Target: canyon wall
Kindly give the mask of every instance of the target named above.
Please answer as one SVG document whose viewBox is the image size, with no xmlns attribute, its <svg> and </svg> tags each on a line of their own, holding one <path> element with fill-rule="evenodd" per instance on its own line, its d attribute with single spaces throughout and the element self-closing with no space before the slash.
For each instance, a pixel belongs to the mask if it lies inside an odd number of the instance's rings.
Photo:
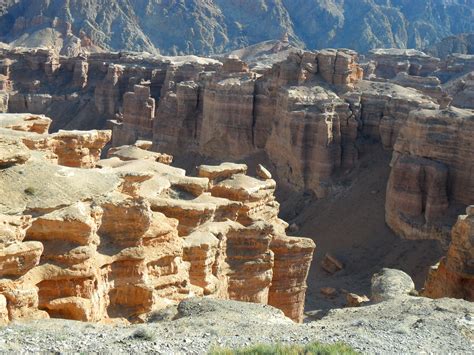
<svg viewBox="0 0 474 355">
<path fill-rule="evenodd" d="M 395 144 L 391 165 L 392 169 L 387 187 L 386 206 L 386 222 L 398 234 L 408 238 L 436 238 L 445 242 L 449 241 L 450 227 L 461 206 L 472 204 L 474 193 L 474 115 L 473 111 L 451 108 L 442 110 L 412 110 L 405 124 L 401 129 Z"/>
<path fill-rule="evenodd" d="M 247 175 L 247 165 L 226 163 L 216 166 L 200 166 L 198 177 L 187 177 L 184 170 L 170 166 L 171 156 L 146 150 L 152 143 L 142 141 L 110 150 L 108 159 L 100 159 L 100 152 L 110 138 L 110 131 L 62 131 L 52 134 L 46 133 L 51 120 L 43 116 L 28 114 L 1 114 L 0 122 L 0 322 L 56 317 L 88 321 L 102 321 L 115 318 L 124 318 L 133 322 L 142 322 L 149 313 L 193 295 L 223 298 L 274 305 L 295 321 L 302 321 L 307 276 L 315 245 L 311 239 L 286 236 L 287 223 L 278 218 L 279 205 L 274 198 L 275 181 L 267 176 L 260 178 Z"/>
<path fill-rule="evenodd" d="M 151 150 L 170 154 L 191 165 L 195 156 L 212 161 L 243 161 L 261 157 L 281 187 L 294 192 L 310 191 L 319 199 L 345 188 L 349 174 L 358 169 L 361 155 L 370 154 L 370 144 L 376 143 L 393 152 L 392 171 L 387 190 L 386 213 L 387 223 L 398 235 L 413 239 L 437 239 L 448 245 L 450 228 L 461 210 L 474 201 L 470 185 L 472 160 L 469 111 L 450 108 L 450 104 L 468 109 L 474 56 L 451 55 L 443 61 L 414 50 L 374 50 L 363 65 L 359 65 L 357 53 L 349 50 L 285 51 L 284 59 L 269 60 L 256 67 L 232 56 L 219 60 L 195 57 L 169 57 L 132 53 L 96 53 L 69 58 L 44 50 L 0 49 L 1 78 L 0 110 L 12 112 L 44 112 L 53 117 L 52 130 L 67 129 L 112 128 L 112 146 L 130 145 L 139 139 L 152 141 Z M 129 156 L 136 156 L 136 151 L 128 151 Z"/>
</svg>

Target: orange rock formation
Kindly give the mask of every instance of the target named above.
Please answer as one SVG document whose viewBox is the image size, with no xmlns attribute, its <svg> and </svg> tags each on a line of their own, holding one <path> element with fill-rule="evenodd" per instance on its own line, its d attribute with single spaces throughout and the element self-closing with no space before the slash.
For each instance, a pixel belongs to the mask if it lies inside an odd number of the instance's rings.
<svg viewBox="0 0 474 355">
<path fill-rule="evenodd" d="M 469 206 L 466 211 L 466 215 L 460 215 L 457 222 L 453 227 L 451 235 L 452 239 L 446 256 L 436 265 L 432 268 L 425 283 L 423 295 L 434 298 L 450 297 L 455 298 L 462 298 L 470 301 L 474 301 L 474 206 Z"/>
<path fill-rule="evenodd" d="M 190 296 L 196 295 L 270 304 L 279 308 L 295 321 L 302 321 L 307 275 L 315 245 L 310 239 L 290 237 L 285 234 L 286 223 L 277 217 L 279 206 L 274 197 L 275 181 L 246 176 L 247 167 L 242 164 L 223 164 L 219 166 L 200 166 L 198 178 L 186 176 L 184 170 L 169 166 L 172 157 L 141 149 L 150 147 L 150 142 L 138 142 L 133 146 L 119 147 L 110 151 L 109 158 L 99 160 L 101 150 L 110 137 L 110 132 L 104 131 L 45 133 L 49 120 L 43 116 L 0 114 L 0 171 L 0 325 L 13 320 L 56 317 L 88 321 L 100 321 L 110 318 L 125 318 L 131 321 L 140 321 L 149 313 Z"/>
</svg>

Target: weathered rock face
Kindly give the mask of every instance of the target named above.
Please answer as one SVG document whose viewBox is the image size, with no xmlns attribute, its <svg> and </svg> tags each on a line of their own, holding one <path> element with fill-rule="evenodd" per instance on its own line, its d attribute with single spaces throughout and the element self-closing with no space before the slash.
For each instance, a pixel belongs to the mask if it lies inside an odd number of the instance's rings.
<svg viewBox="0 0 474 355">
<path fill-rule="evenodd" d="M 441 87 L 441 81 L 436 77 L 432 76 L 424 77 L 420 76 L 410 75 L 405 72 L 399 72 L 391 81 L 401 86 L 406 87 L 410 87 L 416 89 L 425 94 L 437 100 L 443 97 L 443 91 Z"/>
<path fill-rule="evenodd" d="M 381 142 L 385 149 L 392 149 L 401 128 L 405 123 L 411 111 L 419 108 L 434 109 L 439 107 L 432 100 L 415 90 L 390 83 L 383 83 L 363 81 L 358 86 L 360 93 L 360 99 L 356 96 L 354 98 L 360 102 L 355 101 L 360 111 L 360 116 L 361 126 L 360 130 L 362 135 L 373 140 Z"/>
<path fill-rule="evenodd" d="M 270 3 L 262 1 L 238 4 L 231 0 L 208 1 L 190 0 L 177 6 L 163 2 L 124 2 L 117 0 L 106 2 L 99 0 L 76 0 L 65 4 L 53 1 L 33 3 L 27 0 L 3 0 L 0 4 L 4 19 L 0 35 L 14 45 L 54 47 L 63 52 L 83 50 L 92 50 L 91 42 L 110 50 L 122 50 L 145 51 L 155 54 L 160 52 L 168 54 L 186 53 L 191 54 L 210 54 L 221 53 L 251 44 L 278 38 L 287 31 L 285 42 L 289 39 L 300 47 L 317 48 L 332 46 L 357 49 L 364 52 L 377 47 L 423 48 L 441 40 L 444 36 L 474 32 L 472 21 L 473 12 L 470 0 L 454 0 L 440 2 L 440 0 L 386 1 L 361 2 L 357 0 L 336 1 L 274 0 Z M 49 36 L 44 36 L 43 31 L 52 32 Z M 319 19 L 314 24 L 307 19 Z"/>
<path fill-rule="evenodd" d="M 453 54 L 453 53 L 464 54 L 474 54 L 474 33 L 465 33 L 457 35 L 446 37 L 439 42 L 427 48 L 427 53 L 440 58 L 444 59 Z"/>
<path fill-rule="evenodd" d="M 458 210 L 459 206 L 472 204 L 474 196 L 474 152 L 473 148 L 474 116 L 472 111 L 453 108 L 443 110 L 420 110 L 411 112 L 396 141 L 391 165 L 392 169 L 387 187 L 386 208 L 386 222 L 398 234 L 408 238 L 435 238 L 445 242 L 449 240 L 450 216 Z"/>
<path fill-rule="evenodd" d="M 319 198 L 341 189 L 341 177 L 356 168 L 367 141 L 378 141 L 387 149 L 393 149 L 400 131 L 405 126 L 411 111 L 418 109 L 434 110 L 448 106 L 449 98 L 443 90 L 453 97 L 454 105 L 469 106 L 470 85 L 468 80 L 456 87 L 441 83 L 468 70 L 473 62 L 468 57 L 452 56 L 442 62 L 421 52 L 392 50 L 374 51 L 368 66 L 370 81 L 362 80 L 362 69 L 357 63 L 357 54 L 351 50 L 288 51 L 278 60 L 254 70 L 239 58 L 233 57 L 217 60 L 194 57 L 167 57 L 128 53 L 94 53 L 73 58 L 61 57 L 47 50 L 0 49 L 0 69 L 10 112 L 32 110 L 54 114 L 52 128 L 99 128 L 108 123 L 113 132 L 112 146 L 132 145 L 137 139 L 151 141 L 151 150 L 173 154 L 180 161 L 196 156 L 212 160 L 243 160 L 252 156 L 263 156 L 270 174 L 282 185 L 294 191 L 310 190 Z M 107 139 L 107 133 L 98 131 L 73 138 L 66 143 L 65 137 L 47 138 L 22 134 L 22 143 L 49 153 L 49 158 L 71 166 L 93 167 L 97 160 L 97 153 Z M 413 162 L 412 156 L 399 161 L 404 166 L 420 166 L 410 170 L 413 177 L 429 176 L 430 199 L 425 217 L 434 222 L 450 200 L 451 191 L 444 195 L 433 186 L 451 177 L 436 161 Z M 136 145 L 113 150 L 110 156 L 123 160 L 152 159 L 168 164 L 172 160 L 170 155 L 145 152 Z M 179 233 L 188 233 L 199 224 L 204 224 L 201 213 L 188 211 L 188 221 L 180 224 Z M 145 173 L 140 176 L 127 175 L 124 189 L 130 194 L 137 193 L 138 181 L 146 179 Z M 174 179 L 186 181 L 186 191 L 196 196 L 207 190 L 202 180 L 190 184 L 186 178 Z M 404 209 L 398 205 L 407 197 L 392 197 L 392 210 Z M 182 210 L 173 205 L 166 207 L 170 214 Z M 446 236 L 450 223 L 442 222 L 447 227 L 440 233 Z M 453 209 L 456 203 L 449 203 L 448 210 Z M 162 209 L 169 202 L 161 201 Z"/>
<path fill-rule="evenodd" d="M 474 109 L 474 71 L 467 74 L 447 83 L 444 88 L 448 94 L 452 96 L 452 105 L 457 107 L 469 109 Z"/>
<path fill-rule="evenodd" d="M 100 150 L 111 136 L 106 132 L 61 132 L 54 134 L 36 133 L 35 119 L 41 122 L 48 119 L 29 115 L 0 115 L 0 130 L 0 305 L 0 324 L 14 320 L 56 317 L 88 321 L 97 321 L 119 317 L 138 322 L 149 312 L 163 308 L 193 295 L 208 296 L 274 305 L 296 321 L 302 321 L 307 276 L 315 245 L 310 239 L 289 237 L 285 233 L 286 223 L 277 217 L 279 206 L 274 197 L 275 181 L 246 176 L 246 165 L 228 164 L 199 167 L 200 177 L 187 177 L 184 170 L 169 166 L 172 157 L 141 149 L 150 147 L 150 142 L 139 141 L 133 146 L 119 147 L 109 151 L 109 159 L 99 160 Z"/>
<path fill-rule="evenodd" d="M 303 320 L 304 301 L 306 288 L 306 275 L 311 263 L 311 254 L 314 249 L 314 245 L 312 241 L 306 238 L 286 237 L 281 234 L 271 241 L 270 247 L 274 254 L 274 263 L 272 283 L 269 292 L 269 299 L 268 303 L 276 308 L 283 309 L 286 315 L 292 319 L 299 321 Z"/>
<path fill-rule="evenodd" d="M 448 56 L 441 66 L 441 75 L 449 79 L 453 77 L 457 77 L 466 73 L 474 71 L 474 54 L 469 55 L 461 54 L 453 54 Z"/>
<path fill-rule="evenodd" d="M 301 189 L 307 188 L 315 191 L 318 196 L 326 196 L 330 191 L 332 174 L 343 165 L 348 168 L 352 167 L 357 158 L 357 151 L 353 149 L 355 141 L 350 139 L 346 142 L 342 139 L 345 132 L 349 138 L 356 136 L 357 124 L 348 104 L 331 92 L 318 87 L 309 88 L 301 87 L 293 87 L 277 96 L 277 108 L 275 112 L 275 126 L 266 143 L 266 148 L 270 157 L 274 162 L 278 173 L 284 180 L 293 181 L 295 185 Z M 342 152 L 344 145 L 348 148 L 345 152 L 350 153 L 345 157 Z M 343 158 L 348 158 L 344 162 Z"/>
<path fill-rule="evenodd" d="M 389 79 L 394 78 L 397 74 L 402 73 L 418 76 L 426 76 L 434 72 L 438 67 L 441 59 L 432 57 L 420 51 L 409 49 L 407 50 L 391 48 L 393 49 L 378 49 L 370 51 L 369 59 L 376 63 L 375 73 L 377 77 Z"/>
<path fill-rule="evenodd" d="M 109 117 L 113 117 L 118 110 L 119 103 L 120 97 L 119 80 L 123 73 L 123 67 L 119 65 L 110 65 L 107 70 L 107 73 L 103 81 L 97 85 L 94 93 L 95 103 L 96 108 L 99 114 L 103 114 Z"/>
<path fill-rule="evenodd" d="M 274 65 L 262 75 L 249 70 L 245 63 L 236 58 L 226 58 L 222 68 L 215 73 L 203 73 L 199 80 L 181 82 L 163 97 L 158 106 L 153 135 L 154 149 L 179 154 L 185 149 L 218 159 L 229 158 L 240 159 L 260 151 L 266 152 L 279 171 L 279 179 L 299 189 L 312 189 L 322 196 L 330 190 L 330 180 L 332 173 L 342 165 L 349 169 L 357 159 L 357 153 L 354 145 L 357 128 L 357 124 L 349 105 L 330 89 L 324 89 L 320 85 L 333 86 L 340 89 L 352 89 L 362 77 L 362 71 L 356 63 L 356 53 L 351 51 L 326 50 L 319 52 L 291 53 L 287 59 Z"/>
<path fill-rule="evenodd" d="M 121 131 L 124 132 L 129 132 L 132 136 L 129 138 L 114 137 L 117 141 L 122 142 L 124 141 L 130 144 L 139 139 L 151 139 L 153 134 L 153 120 L 155 116 L 155 100 L 150 97 L 150 88 L 142 85 L 134 85 L 134 92 L 128 92 L 123 95 L 123 115 Z"/>
<path fill-rule="evenodd" d="M 24 241 L 26 231 L 31 225 L 31 216 L 12 216 L 1 214 L 0 219 L 0 264 L 1 268 L 0 275 L 0 289 L 1 299 L 0 312 L 2 316 L 0 320 L 3 324 L 7 323 L 11 320 L 26 318 L 31 319 L 47 318 L 48 314 L 44 311 L 38 310 L 38 288 L 34 285 L 25 285 L 17 280 L 25 276 L 29 271 L 38 265 L 43 250 L 43 246 L 40 242 L 34 241 Z"/>
<path fill-rule="evenodd" d="M 459 216 L 457 222 L 454 226 L 451 233 L 451 242 L 446 256 L 436 265 L 432 267 L 425 283 L 423 294 L 428 297 L 435 298 L 449 297 L 454 298 L 462 298 L 470 301 L 474 301 L 474 206 L 469 206 L 466 211 L 466 215 Z"/>
<path fill-rule="evenodd" d="M 147 97 L 140 99 L 132 95 L 127 95 L 127 103 L 124 102 L 124 95 L 128 92 L 134 92 L 134 85 L 149 85 L 152 99 L 158 100 L 163 88 L 164 93 L 174 87 L 175 83 L 185 80 L 196 80 L 199 72 L 213 70 L 221 65 L 217 60 L 194 57 L 166 57 L 127 53 L 94 53 L 60 57 L 53 50 L 16 48 L 0 48 L 0 111 L 45 113 L 53 118 L 52 129 L 55 131 L 62 128 L 77 129 L 103 128 L 108 120 L 121 118 L 126 111 L 129 118 L 144 115 L 148 118 L 153 118 L 154 112 L 151 101 L 147 104 Z M 128 128 L 131 135 L 142 136 L 138 122 Z M 137 106 L 138 102 L 148 106 L 151 113 L 145 113 L 146 109 Z M 135 142 L 129 137 L 131 143 Z"/>
<path fill-rule="evenodd" d="M 402 81 L 432 94 L 435 98 L 424 97 L 422 93 L 392 84 L 361 81 L 362 71 L 357 62 L 357 54 L 349 50 L 324 50 L 317 52 L 289 51 L 286 59 L 258 72 L 250 70 L 246 64 L 236 57 L 224 59 L 222 64 L 214 60 L 195 57 L 155 57 L 126 53 L 98 53 L 72 58 L 61 57 L 53 72 L 48 63 L 57 63 L 53 52 L 37 50 L 28 51 L 3 49 L 0 53 L 3 60 L 3 71 L 14 86 L 9 91 L 9 110 L 13 112 L 32 110 L 53 115 L 52 128 L 102 128 L 107 120 L 113 130 L 113 146 L 132 144 L 139 138 L 153 141 L 152 150 L 183 156 L 191 152 L 214 159 L 243 159 L 254 154 L 263 153 L 269 158 L 268 166 L 278 181 L 295 190 L 311 190 L 320 198 L 334 190 L 334 177 L 357 166 L 361 138 L 379 139 L 386 148 L 392 149 L 400 128 L 411 110 L 418 108 L 438 108 L 435 102 L 439 92 L 437 79 L 401 74 Z M 395 62 L 403 56 L 425 67 L 415 74 L 423 75 L 439 67 L 431 57 L 411 52 L 385 52 L 378 53 L 381 62 Z M 70 93 L 63 95 L 64 87 Z M 62 117 L 73 117 L 69 121 Z"/>
<path fill-rule="evenodd" d="M 4 114 L 0 123 L 0 137 L 8 137 L 10 136 L 25 145 L 30 149 L 44 152 L 50 161 L 56 161 L 61 165 L 72 167 L 93 168 L 100 158 L 101 150 L 110 139 L 111 135 L 111 131 L 60 131 L 57 133 L 51 134 L 43 133 L 49 129 L 51 119 L 45 117 L 26 114 Z"/>
</svg>

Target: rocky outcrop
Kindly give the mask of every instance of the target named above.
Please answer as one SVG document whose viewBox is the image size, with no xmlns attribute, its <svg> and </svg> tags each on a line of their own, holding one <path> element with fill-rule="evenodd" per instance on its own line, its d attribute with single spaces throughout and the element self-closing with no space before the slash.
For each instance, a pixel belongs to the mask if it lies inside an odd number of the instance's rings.
<svg viewBox="0 0 474 355">
<path fill-rule="evenodd" d="M 391 165 L 392 169 L 388 183 L 386 201 L 386 222 L 397 234 L 414 239 L 438 239 L 444 242 L 449 241 L 449 232 L 453 217 L 457 213 L 459 206 L 472 204 L 474 196 L 473 160 L 474 154 L 472 140 L 474 128 L 474 117 L 472 111 L 452 108 L 442 110 L 419 110 L 410 112 L 408 119 L 402 128 L 395 144 Z"/>
<path fill-rule="evenodd" d="M 181 155 L 184 149 L 219 159 L 229 158 L 240 159 L 260 151 L 266 152 L 279 173 L 279 179 L 299 189 L 309 188 L 322 197 L 331 190 L 331 176 L 341 165 L 347 168 L 353 167 L 358 155 L 354 143 L 357 133 L 357 124 L 350 108 L 330 87 L 346 90 L 352 89 L 362 77 L 362 71 L 356 62 L 357 54 L 351 51 L 326 50 L 319 52 L 291 53 L 286 60 L 276 64 L 261 75 L 249 70 L 245 63 L 236 58 L 226 58 L 221 69 L 214 73 L 204 73 L 199 80 L 180 82 L 162 98 L 158 106 L 153 135 L 154 149 Z M 326 90 L 319 85 L 327 85 Z"/>
<path fill-rule="evenodd" d="M 357 61 L 357 53 L 349 50 L 288 51 L 283 59 L 257 71 L 238 58 L 231 56 L 221 61 L 195 57 L 167 57 L 128 53 L 97 53 L 73 58 L 59 57 L 47 50 L 1 49 L 2 73 L 12 85 L 7 91 L 10 111 L 23 111 L 33 107 L 35 111 L 49 111 L 55 115 L 51 126 L 53 130 L 63 127 L 102 127 L 106 122 L 113 131 L 112 146 L 128 145 L 111 151 L 110 157 L 122 160 L 152 159 L 168 164 L 172 155 L 189 164 L 197 156 L 209 161 L 242 160 L 256 156 L 263 156 L 268 170 L 263 176 L 271 177 L 292 191 L 310 191 L 321 198 L 341 189 L 342 178 L 357 168 L 366 143 L 370 141 L 380 142 L 386 150 L 392 149 L 411 112 L 417 109 L 435 110 L 449 106 L 449 98 L 440 89 L 440 82 L 467 69 L 470 62 L 458 57 L 441 62 L 420 52 L 388 50 L 374 51 L 372 81 L 362 80 L 363 73 Z M 68 147 L 59 132 L 58 139 L 22 134 L 22 142 L 28 146 L 48 152 L 50 159 L 62 159 L 61 163 L 73 166 L 94 167 L 98 151 L 107 138 L 99 131 L 80 138 L 71 138 Z M 189 233 L 191 229 L 205 222 L 181 202 L 177 203 L 162 199 L 155 204 L 174 212 L 187 210 L 188 221 L 180 225 L 180 233 Z M 435 162 L 423 161 L 420 175 L 433 174 L 434 185 L 448 176 Z M 189 193 L 196 197 L 206 191 L 205 182 L 179 177 L 173 181 L 183 183 Z M 439 202 L 430 207 L 426 218 L 434 221 L 447 203 L 441 192 L 433 192 Z M 469 102 L 467 81 L 465 90 L 452 93 L 455 102 Z M 137 181 L 147 177 L 128 175 L 127 191 L 135 193 Z M 147 153 L 138 146 L 130 146 L 138 139 L 153 142 Z M 399 164 L 411 164 L 403 157 Z M 208 206 L 201 206 L 202 211 L 208 211 Z"/>
<path fill-rule="evenodd" d="M 388 79 L 394 78 L 397 74 L 402 73 L 418 76 L 426 76 L 436 71 L 440 63 L 440 59 L 428 55 L 423 52 L 411 49 L 375 49 L 371 51 L 368 57 L 376 64 L 375 75 L 378 77 Z"/>
<path fill-rule="evenodd" d="M 411 110 L 418 108 L 437 108 L 436 99 L 440 96 L 437 78 L 399 74 L 400 84 L 414 86 L 422 91 L 408 89 L 392 83 L 370 82 L 362 80 L 362 69 L 357 63 L 357 54 L 351 50 L 289 51 L 285 59 L 257 72 L 249 69 L 248 65 L 236 57 L 224 58 L 222 64 L 215 60 L 195 57 L 152 57 L 145 54 L 121 53 L 93 53 L 73 58 L 61 57 L 53 76 L 47 74 L 46 65 L 54 56 L 49 51 L 4 49 L 0 54 L 5 59 L 4 68 L 15 88 L 9 92 L 9 111 L 16 112 L 31 109 L 53 115 L 52 129 L 67 128 L 100 128 L 106 125 L 113 130 L 112 146 L 131 145 L 139 138 L 153 141 L 151 149 L 183 158 L 190 153 L 213 159 L 245 159 L 251 155 L 262 154 L 268 157 L 267 166 L 276 180 L 294 190 L 309 190 L 322 198 L 337 189 L 337 176 L 350 171 L 358 165 L 361 141 L 367 138 L 382 142 L 385 148 L 392 149 L 400 129 Z M 434 70 L 432 57 L 417 54 L 385 51 L 380 56 L 389 63 L 397 62 L 401 55 L 425 67 L 419 74 Z M 63 94 L 65 88 L 72 93 Z M 434 99 L 422 94 L 432 94 Z"/>
<path fill-rule="evenodd" d="M 430 109 L 435 109 L 439 106 L 433 102 L 433 100 L 415 90 L 390 83 L 384 83 L 363 81 L 357 86 L 361 96 L 353 95 L 347 98 L 352 101 L 352 105 L 357 107 L 360 112 L 360 117 L 361 125 L 360 130 L 362 135 L 373 140 L 381 142 L 385 149 L 392 149 L 401 128 L 406 122 L 411 111 L 419 108 Z"/>
<path fill-rule="evenodd" d="M 150 87 L 142 85 L 134 85 L 134 91 L 125 93 L 123 97 L 123 116 L 121 120 L 114 128 L 113 145 L 127 144 L 131 144 L 140 139 L 152 139 L 153 133 L 153 122 L 155 115 L 155 99 L 150 97 Z"/>
<path fill-rule="evenodd" d="M 72 85 L 73 87 L 78 89 L 82 89 L 87 86 L 89 64 L 86 57 L 78 57 L 74 64 L 73 73 Z"/>
<path fill-rule="evenodd" d="M 116 112 L 118 112 L 120 96 L 119 80 L 123 73 L 123 67 L 119 65 L 110 65 L 107 70 L 107 73 L 103 81 L 98 84 L 95 89 L 94 95 L 95 105 L 97 110 L 99 114 L 104 114 L 106 117 L 113 118 Z"/>
<path fill-rule="evenodd" d="M 460 77 L 445 84 L 444 88 L 448 94 L 452 96 L 452 105 L 461 108 L 474 109 L 474 71 Z"/>
<path fill-rule="evenodd" d="M 15 146 L 24 145 L 32 150 L 44 152 L 48 159 L 64 166 L 86 168 L 93 168 L 100 158 L 101 150 L 111 138 L 111 131 L 60 131 L 57 133 L 51 134 L 43 133 L 49 129 L 51 119 L 41 116 L 37 116 L 25 114 L 4 114 L 0 123 L 0 136 L 5 140 L 10 138 L 15 140 Z M 7 152 L 12 150 L 6 149 Z"/>
<path fill-rule="evenodd" d="M 154 56 L 144 53 L 95 53 L 59 57 L 52 50 L 17 48 L 8 48 L 0 48 L 0 100 L 6 108 L 0 108 L 9 112 L 22 112 L 45 113 L 53 119 L 52 130 L 56 131 L 63 128 L 72 129 L 104 128 L 107 120 L 117 120 L 120 124 L 125 110 L 129 121 L 145 113 L 150 120 L 155 114 L 155 110 L 151 105 L 147 115 L 137 104 L 145 104 L 147 100 L 158 100 L 161 94 L 174 87 L 175 82 L 197 78 L 199 72 L 213 70 L 221 64 L 216 60 L 194 57 L 172 57 Z M 134 85 L 144 85 L 150 88 L 150 97 L 137 100 L 125 93 L 134 91 Z M 141 124 L 132 122 L 132 125 L 123 130 L 124 136 L 143 136 L 139 130 Z M 128 103 L 123 103 L 126 96 Z M 130 138 L 130 143 L 135 142 Z"/>
<path fill-rule="evenodd" d="M 4 137 L 0 137 L 0 167 L 6 167 L 10 166 L 24 163 L 29 159 L 31 155 L 28 149 L 21 141 Z"/>
<path fill-rule="evenodd" d="M 443 97 L 444 92 L 441 87 L 441 81 L 436 77 L 432 76 L 422 77 L 423 76 L 410 75 L 405 72 L 399 72 L 391 81 L 401 86 L 406 87 L 410 87 L 416 89 L 421 92 L 437 100 Z"/>
<path fill-rule="evenodd" d="M 459 217 L 451 232 L 451 242 L 446 256 L 442 258 L 438 264 L 432 267 L 430 271 L 424 286 L 423 295 L 428 297 L 435 298 L 449 297 L 454 298 L 462 298 L 469 301 L 474 301 L 474 206 L 469 206 L 466 210 L 466 214 Z"/>
<path fill-rule="evenodd" d="M 139 141 L 133 146 L 119 147 L 109 152 L 109 158 L 99 160 L 100 150 L 110 137 L 107 131 L 75 132 L 62 131 L 52 134 L 34 132 L 31 115 L 0 115 L 0 126 L 13 128 L 0 128 L 0 149 L 2 162 L 0 170 L 0 323 L 14 320 L 53 317 L 89 321 L 100 321 L 112 318 L 125 318 L 133 322 L 142 321 L 150 312 L 164 308 L 192 295 L 207 296 L 275 305 L 295 321 L 302 321 L 307 276 L 315 245 L 310 239 L 290 237 L 285 234 L 286 223 L 278 218 L 279 206 L 274 197 L 275 181 L 246 176 L 246 165 L 229 164 L 199 167 L 200 177 L 187 177 L 184 170 L 169 166 L 171 157 L 142 149 L 150 146 L 149 142 Z"/>
<path fill-rule="evenodd" d="M 306 289 L 306 283 L 307 271 L 310 267 L 312 258 L 311 254 L 314 249 L 314 244 L 309 238 L 285 237 L 282 233 L 271 241 L 270 247 L 274 254 L 274 263 L 272 283 L 269 292 L 269 296 L 268 303 L 277 308 L 284 310 L 286 316 L 290 318 L 301 322 L 303 321 L 304 301 Z"/>
</svg>

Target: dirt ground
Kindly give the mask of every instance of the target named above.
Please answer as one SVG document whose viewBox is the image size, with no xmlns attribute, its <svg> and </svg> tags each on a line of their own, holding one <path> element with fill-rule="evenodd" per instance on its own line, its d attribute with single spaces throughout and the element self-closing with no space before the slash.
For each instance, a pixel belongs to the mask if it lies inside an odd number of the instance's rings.
<svg viewBox="0 0 474 355">
<path fill-rule="evenodd" d="M 290 223 L 297 223 L 299 230 L 293 234 L 312 238 L 317 245 L 308 280 L 308 290 L 306 298 L 306 312 L 317 315 L 317 310 L 339 307 L 345 305 L 345 295 L 343 290 L 370 296 L 370 280 L 372 275 L 384 267 L 396 268 L 405 271 L 414 279 L 417 289 L 422 287 L 430 266 L 435 264 L 443 254 L 440 244 L 436 241 L 414 241 L 404 240 L 396 236 L 385 223 L 384 209 L 386 186 L 390 171 L 391 152 L 385 151 L 378 145 L 373 144 L 361 159 L 360 168 L 345 178 L 346 182 L 353 181 L 340 192 L 332 197 L 315 201 L 308 198 L 303 202 L 296 203 L 290 199 L 282 202 L 282 217 Z M 326 253 L 330 253 L 344 264 L 345 268 L 332 276 L 320 268 L 320 263 Z M 337 297 L 329 300 L 320 293 L 321 287 L 334 287 L 338 292 Z M 297 214 L 296 218 L 288 218 L 296 210 Z"/>
</svg>

